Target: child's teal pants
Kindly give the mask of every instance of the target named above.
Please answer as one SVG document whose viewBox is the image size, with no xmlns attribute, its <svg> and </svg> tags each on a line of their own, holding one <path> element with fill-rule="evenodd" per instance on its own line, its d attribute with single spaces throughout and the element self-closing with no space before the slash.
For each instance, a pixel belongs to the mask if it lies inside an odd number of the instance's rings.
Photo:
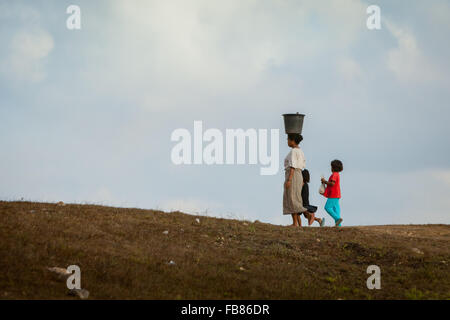
<svg viewBox="0 0 450 320">
<path fill-rule="evenodd" d="M 339 202 L 339 198 L 328 198 L 326 203 L 325 205 L 325 209 L 330 216 L 335 220 L 335 222 L 340 219 L 341 216 L 340 215 L 341 212 Z M 340 223 L 339 226 L 341 226 Z"/>
</svg>

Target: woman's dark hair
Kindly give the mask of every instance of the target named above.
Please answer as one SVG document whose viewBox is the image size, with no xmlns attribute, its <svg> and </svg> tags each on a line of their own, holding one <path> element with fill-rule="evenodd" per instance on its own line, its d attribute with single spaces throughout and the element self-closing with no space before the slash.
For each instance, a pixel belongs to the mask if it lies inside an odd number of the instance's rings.
<svg viewBox="0 0 450 320">
<path fill-rule="evenodd" d="M 297 145 L 303 140 L 303 136 L 301 134 L 295 133 L 289 133 L 288 135 L 288 139 L 295 142 Z"/>
<path fill-rule="evenodd" d="M 303 179 L 305 183 L 309 183 L 310 181 L 310 174 L 308 170 L 307 169 L 303 169 L 305 170 L 302 170 Z"/>
<path fill-rule="evenodd" d="M 331 162 L 332 171 L 335 172 L 339 172 L 343 171 L 343 163 L 339 160 L 336 159 Z"/>
</svg>

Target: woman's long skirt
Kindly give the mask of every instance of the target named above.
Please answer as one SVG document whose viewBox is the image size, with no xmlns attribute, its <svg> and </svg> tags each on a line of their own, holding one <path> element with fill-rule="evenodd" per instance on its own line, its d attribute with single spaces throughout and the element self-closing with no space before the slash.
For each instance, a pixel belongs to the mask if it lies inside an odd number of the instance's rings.
<svg viewBox="0 0 450 320">
<path fill-rule="evenodd" d="M 287 214 L 302 213 L 308 210 L 302 206 L 303 204 L 301 192 L 303 185 L 303 181 L 302 170 L 298 168 L 295 168 L 290 187 L 287 190 L 284 186 L 283 203 L 283 214 L 285 215 Z M 289 177 L 290 173 L 290 168 L 285 170 L 285 181 L 287 181 Z"/>
</svg>

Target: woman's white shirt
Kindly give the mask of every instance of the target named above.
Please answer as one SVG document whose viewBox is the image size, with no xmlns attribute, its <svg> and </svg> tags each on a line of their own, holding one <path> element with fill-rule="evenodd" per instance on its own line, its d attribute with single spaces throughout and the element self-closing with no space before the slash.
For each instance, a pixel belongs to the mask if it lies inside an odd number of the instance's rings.
<svg viewBox="0 0 450 320">
<path fill-rule="evenodd" d="M 306 162 L 305 157 L 303 151 L 299 148 L 292 148 L 288 155 L 286 157 L 284 161 L 284 165 L 285 169 L 289 168 L 289 167 L 302 169 L 302 170 L 306 168 Z"/>
</svg>

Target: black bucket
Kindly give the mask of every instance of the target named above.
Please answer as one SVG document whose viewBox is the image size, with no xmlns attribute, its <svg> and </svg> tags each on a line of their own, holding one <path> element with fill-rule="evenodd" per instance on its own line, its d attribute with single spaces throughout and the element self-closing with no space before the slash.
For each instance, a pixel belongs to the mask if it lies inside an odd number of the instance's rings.
<svg viewBox="0 0 450 320">
<path fill-rule="evenodd" d="M 302 131 L 303 121 L 305 116 L 306 115 L 297 113 L 295 114 L 283 114 L 286 134 L 293 133 L 297 133 L 301 135 Z"/>
</svg>

